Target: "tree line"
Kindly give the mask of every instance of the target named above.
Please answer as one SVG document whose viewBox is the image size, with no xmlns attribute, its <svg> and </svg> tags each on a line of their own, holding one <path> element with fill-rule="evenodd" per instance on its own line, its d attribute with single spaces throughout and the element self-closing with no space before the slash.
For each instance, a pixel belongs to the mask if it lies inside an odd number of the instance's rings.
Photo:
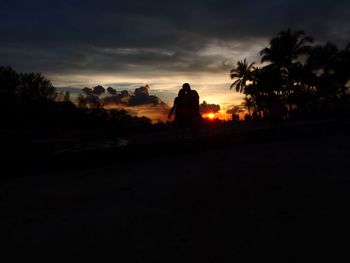
<svg viewBox="0 0 350 263">
<path fill-rule="evenodd" d="M 0 116 L 2 127 L 6 129 L 19 128 L 26 129 L 41 128 L 81 128 L 85 129 L 116 128 L 122 131 L 147 130 L 153 127 L 150 119 L 145 117 L 137 117 L 131 116 L 124 110 L 115 110 L 117 109 L 106 110 L 100 102 L 82 103 L 79 99 L 77 104 L 72 102 L 69 93 L 65 93 L 62 99 L 57 99 L 59 94 L 51 82 L 40 73 L 18 73 L 10 67 L 0 67 Z"/>
<path fill-rule="evenodd" d="M 339 49 L 336 45 L 329 42 L 325 44 L 314 44 L 313 38 L 307 35 L 302 31 L 292 31 L 288 29 L 279 33 L 269 41 L 269 46 L 260 51 L 261 65 L 256 67 L 256 62 L 249 63 L 246 59 L 237 62 L 236 66 L 230 71 L 230 76 L 234 81 L 229 88 L 245 94 L 242 105 L 247 111 L 247 118 L 265 119 L 269 117 L 269 103 L 277 98 L 283 103 L 286 111 L 285 117 L 291 119 L 303 119 L 328 118 L 350 116 L 350 98 L 349 91 L 350 69 L 350 43 L 343 49 Z"/>
</svg>

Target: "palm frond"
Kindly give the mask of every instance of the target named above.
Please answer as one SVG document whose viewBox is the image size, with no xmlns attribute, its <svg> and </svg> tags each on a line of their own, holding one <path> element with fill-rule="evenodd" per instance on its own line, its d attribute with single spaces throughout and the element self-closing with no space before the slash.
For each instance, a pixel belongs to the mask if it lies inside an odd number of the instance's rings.
<svg viewBox="0 0 350 263">
<path fill-rule="evenodd" d="M 236 80 L 231 84 L 230 89 L 230 90 L 237 87 L 238 84 L 239 86 L 239 82 L 242 80 L 238 79 Z"/>
<path fill-rule="evenodd" d="M 230 75 L 231 79 L 239 78 L 240 76 L 241 75 L 235 72 L 232 72 Z"/>
</svg>

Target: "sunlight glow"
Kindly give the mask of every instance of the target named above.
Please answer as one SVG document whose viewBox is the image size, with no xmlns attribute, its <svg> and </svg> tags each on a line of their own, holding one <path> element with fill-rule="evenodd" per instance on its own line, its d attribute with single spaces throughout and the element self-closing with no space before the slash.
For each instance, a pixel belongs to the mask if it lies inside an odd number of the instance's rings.
<svg viewBox="0 0 350 263">
<path fill-rule="evenodd" d="M 213 113 L 209 113 L 208 115 L 207 113 L 207 118 L 210 118 L 208 119 L 213 120 L 215 118 L 215 114 Z"/>
<path fill-rule="evenodd" d="M 140 107 L 123 107 L 135 116 L 145 116 L 152 119 L 154 122 L 166 120 L 168 113 L 179 90 L 185 82 L 190 83 L 192 89 L 196 89 L 200 97 L 200 104 L 204 101 L 208 103 L 217 104 L 221 105 L 221 110 L 213 115 L 215 117 L 210 117 L 205 114 L 202 116 L 209 119 L 230 120 L 232 115 L 225 112 L 235 105 L 239 105 L 242 101 L 244 95 L 236 92 L 229 89 L 231 81 L 227 73 L 229 68 L 225 71 L 221 72 L 214 72 L 203 74 L 198 73 L 189 75 L 187 72 L 175 72 L 171 74 L 164 75 L 162 71 L 148 75 L 140 76 L 135 76 L 133 71 L 130 73 L 121 72 L 115 75 L 109 74 L 85 74 L 73 73 L 70 75 L 49 75 L 49 78 L 54 79 L 53 84 L 57 87 L 74 87 L 78 91 L 84 87 L 92 87 L 98 85 L 102 85 L 105 87 L 113 87 L 118 91 L 125 90 L 134 91 L 134 89 L 146 84 L 150 85 L 150 94 L 157 96 L 167 104 L 167 107 L 161 107 L 161 109 L 147 105 Z"/>
</svg>

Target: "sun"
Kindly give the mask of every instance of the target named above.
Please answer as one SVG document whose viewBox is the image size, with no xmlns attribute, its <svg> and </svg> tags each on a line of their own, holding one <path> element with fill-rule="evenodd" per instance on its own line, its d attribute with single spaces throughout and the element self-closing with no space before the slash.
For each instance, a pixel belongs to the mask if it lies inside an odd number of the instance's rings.
<svg viewBox="0 0 350 263">
<path fill-rule="evenodd" d="M 215 114 L 214 113 L 210 113 L 206 116 L 210 119 L 213 120 L 215 118 Z"/>
</svg>

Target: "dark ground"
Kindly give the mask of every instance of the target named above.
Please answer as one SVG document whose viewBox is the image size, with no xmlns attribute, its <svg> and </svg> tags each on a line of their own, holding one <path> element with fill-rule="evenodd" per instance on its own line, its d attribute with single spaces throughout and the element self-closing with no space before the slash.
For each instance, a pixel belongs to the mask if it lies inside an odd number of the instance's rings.
<svg viewBox="0 0 350 263">
<path fill-rule="evenodd" d="M 72 159 L 67 169 L 57 169 L 51 164 L 48 168 L 33 170 L 22 169 L 22 176 L 14 176 L 15 168 L 2 175 L 0 190 L 0 236 L 3 262 L 17 262 L 20 258 L 27 262 L 64 262 L 68 261 L 123 262 L 268 262 L 295 262 L 327 259 L 333 262 L 348 262 L 350 212 L 350 149 L 349 122 L 300 124 L 288 127 L 281 131 L 273 131 L 266 129 L 244 130 L 196 140 L 166 141 L 157 138 L 138 141 L 132 151 L 124 150 L 127 158 L 113 157 L 112 152 L 102 158 L 99 151 L 89 159 Z M 63 161 L 58 159 L 55 164 L 60 168 Z M 90 164 L 99 159 L 96 165 Z"/>
</svg>

